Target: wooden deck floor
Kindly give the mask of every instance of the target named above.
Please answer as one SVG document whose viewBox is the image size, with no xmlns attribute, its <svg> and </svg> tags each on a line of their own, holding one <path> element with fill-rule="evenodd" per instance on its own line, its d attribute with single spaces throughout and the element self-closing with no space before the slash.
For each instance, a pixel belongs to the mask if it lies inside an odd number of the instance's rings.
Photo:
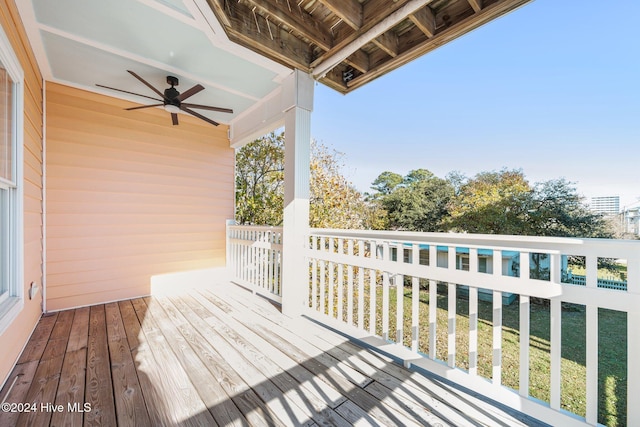
<svg viewBox="0 0 640 427">
<path fill-rule="evenodd" d="M 303 318 L 293 320 L 282 315 L 277 308 L 233 284 L 189 291 L 179 295 L 156 296 L 48 314 L 42 318 L 13 372 L 0 393 L 0 398 L 22 412 L 0 412 L 0 426 L 94 425 L 113 426 L 229 425 L 246 426 L 338 425 L 445 426 L 485 425 L 496 426 L 531 425 L 534 421 L 502 410 L 437 380 L 406 370 L 388 359 L 350 343 L 341 336 Z"/>
</svg>

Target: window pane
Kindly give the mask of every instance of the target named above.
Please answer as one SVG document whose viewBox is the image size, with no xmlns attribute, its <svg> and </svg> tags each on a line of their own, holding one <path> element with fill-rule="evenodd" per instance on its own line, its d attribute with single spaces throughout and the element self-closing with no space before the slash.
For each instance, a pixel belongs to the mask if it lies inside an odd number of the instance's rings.
<svg viewBox="0 0 640 427">
<path fill-rule="evenodd" d="M 13 140 L 12 129 L 12 96 L 13 82 L 1 62 L 0 65 L 0 177 L 13 182 L 13 154 L 12 145 Z"/>
<path fill-rule="evenodd" d="M 8 267 L 7 263 L 8 259 L 7 253 L 8 245 L 8 237 L 7 204 L 8 190 L 0 189 L 0 303 L 7 295 L 9 290 L 8 275 Z"/>
</svg>

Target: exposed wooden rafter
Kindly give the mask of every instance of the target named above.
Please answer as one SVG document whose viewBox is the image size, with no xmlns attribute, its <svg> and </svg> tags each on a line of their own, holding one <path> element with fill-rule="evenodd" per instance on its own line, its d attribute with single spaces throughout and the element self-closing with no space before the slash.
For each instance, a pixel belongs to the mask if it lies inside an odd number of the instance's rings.
<svg viewBox="0 0 640 427">
<path fill-rule="evenodd" d="M 435 16 L 429 6 L 425 6 L 424 8 L 420 9 L 411 15 L 409 17 L 414 24 L 428 37 L 434 37 L 436 30 L 436 21 Z"/>
<path fill-rule="evenodd" d="M 389 56 L 394 57 L 398 55 L 398 39 L 396 34 L 392 31 L 387 31 L 372 41 L 379 47 L 379 48 L 386 52 Z"/>
<path fill-rule="evenodd" d="M 363 24 L 363 9 L 361 4 L 356 0 L 318 0 L 324 5 L 344 22 L 352 28 L 357 30 L 361 28 Z"/>
<path fill-rule="evenodd" d="M 329 50 L 332 46 L 333 42 L 333 38 L 330 32 L 327 28 L 316 21 L 308 14 L 304 12 L 298 13 L 289 12 L 288 7 L 282 2 L 276 3 L 272 0 L 251 0 L 255 7 L 261 11 L 265 19 L 270 18 L 274 22 L 279 22 L 293 29 L 301 35 L 325 50 Z"/>
<path fill-rule="evenodd" d="M 343 93 L 348 92 L 518 7 L 532 0 L 308 0 L 207 0 L 227 33 L 229 39 L 250 48 L 284 65 L 312 73 L 315 78 Z"/>
<path fill-rule="evenodd" d="M 478 11 L 482 10 L 482 0 L 468 0 L 469 3 L 475 12 L 480 12 Z"/>
</svg>

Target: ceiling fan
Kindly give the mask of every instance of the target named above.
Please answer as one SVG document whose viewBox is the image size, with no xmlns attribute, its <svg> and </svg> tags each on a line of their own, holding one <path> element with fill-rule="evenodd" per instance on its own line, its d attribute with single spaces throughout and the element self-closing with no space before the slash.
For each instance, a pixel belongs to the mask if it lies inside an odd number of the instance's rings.
<svg viewBox="0 0 640 427">
<path fill-rule="evenodd" d="M 197 112 L 192 110 L 194 108 L 226 113 L 233 113 L 232 109 L 223 108 L 189 103 L 183 102 L 188 98 L 205 89 L 202 85 L 198 84 L 187 90 L 181 93 L 174 87 L 179 85 L 178 77 L 168 76 L 166 80 L 171 87 L 164 90 L 164 93 L 161 92 L 133 71 L 127 70 L 128 74 L 129 73 L 149 88 L 162 99 L 157 99 L 149 96 L 123 90 L 98 84 L 96 86 L 138 96 L 154 100 L 160 103 L 129 108 L 124 110 L 134 110 L 154 107 L 163 106 L 166 111 L 170 112 L 173 125 L 179 125 L 177 113 L 182 111 L 207 122 L 215 126 L 219 126 L 219 123 Z"/>
</svg>

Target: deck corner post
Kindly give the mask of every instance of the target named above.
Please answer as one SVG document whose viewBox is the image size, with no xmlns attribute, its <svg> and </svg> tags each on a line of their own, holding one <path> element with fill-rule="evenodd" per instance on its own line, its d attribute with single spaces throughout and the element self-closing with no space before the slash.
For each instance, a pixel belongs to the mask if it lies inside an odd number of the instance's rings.
<svg viewBox="0 0 640 427">
<path fill-rule="evenodd" d="M 305 239 L 309 229 L 310 157 L 311 134 L 310 127 L 313 103 L 314 81 L 309 75 L 299 70 L 295 70 L 283 83 L 283 111 L 285 115 L 285 151 L 283 244 L 282 267 L 282 313 L 291 317 L 301 315 L 305 304 L 308 292 L 308 269 L 305 260 Z"/>
</svg>

